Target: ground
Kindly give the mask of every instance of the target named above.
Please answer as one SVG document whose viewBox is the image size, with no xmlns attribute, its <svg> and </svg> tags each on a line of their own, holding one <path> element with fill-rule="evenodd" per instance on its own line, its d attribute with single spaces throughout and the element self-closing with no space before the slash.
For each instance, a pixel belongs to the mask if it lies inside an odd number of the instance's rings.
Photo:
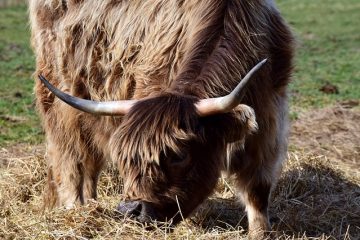
<svg viewBox="0 0 360 240">
<path fill-rule="evenodd" d="M 36 145 L 19 144 L 0 149 L 1 168 L 0 217 L 0 238 L 13 239 L 19 236 L 35 239 L 100 238 L 114 239 L 118 237 L 156 239 L 160 238 L 175 239 L 181 238 L 200 239 L 216 238 L 221 239 L 245 238 L 246 216 L 242 207 L 236 200 L 230 179 L 221 179 L 213 196 L 201 206 L 193 216 L 174 229 L 166 228 L 155 228 L 155 231 L 148 231 L 143 227 L 115 213 L 113 208 L 121 198 L 121 185 L 113 166 L 109 165 L 106 171 L 102 174 L 99 192 L 99 200 L 83 207 L 65 211 L 61 209 L 42 212 L 42 191 L 46 177 L 44 159 L 44 148 L 42 144 Z M 291 146 L 283 173 L 273 194 L 270 212 L 273 230 L 278 232 L 280 239 L 318 237 L 322 239 L 355 239 L 360 236 L 360 176 L 359 172 L 360 162 L 359 152 L 360 140 L 360 110 L 352 108 L 348 109 L 341 106 L 336 106 L 308 112 L 299 116 L 299 120 L 294 121 L 290 138 Z"/>
<path fill-rule="evenodd" d="M 324 0 L 312 1 L 278 0 L 278 4 L 285 17 L 293 27 L 298 40 L 298 44 L 293 81 L 290 86 L 290 100 L 291 132 L 289 140 L 289 152 L 281 177 L 273 193 L 270 213 L 273 230 L 277 232 L 279 239 L 360 239 L 360 45 L 360 34 L 358 27 L 360 4 L 359 0 Z M 246 239 L 246 215 L 242 207 L 236 200 L 231 179 L 225 178 L 220 179 L 214 195 L 201 205 L 195 214 L 175 228 L 157 227 L 150 231 L 127 218 L 117 215 L 114 211 L 115 206 L 121 199 L 121 183 L 115 167 L 109 164 L 101 176 L 98 201 L 72 210 L 56 209 L 52 211 L 42 211 L 42 193 L 46 179 L 44 156 L 43 132 L 34 109 L 31 76 L 34 70 L 34 59 L 29 43 L 29 32 L 25 5 L 12 7 L 0 8 L 0 186 L 0 239 L 117 239 Z"/>
</svg>

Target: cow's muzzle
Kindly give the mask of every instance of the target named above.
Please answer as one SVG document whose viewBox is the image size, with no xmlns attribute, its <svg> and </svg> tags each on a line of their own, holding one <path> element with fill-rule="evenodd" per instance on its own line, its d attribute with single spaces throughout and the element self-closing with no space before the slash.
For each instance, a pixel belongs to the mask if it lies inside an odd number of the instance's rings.
<svg viewBox="0 0 360 240">
<path fill-rule="evenodd" d="M 134 218 L 138 221 L 142 223 L 148 223 L 152 221 L 157 220 L 157 217 L 154 209 L 151 205 L 150 203 L 143 201 L 123 201 L 118 205 L 117 210 L 120 214 Z"/>
</svg>

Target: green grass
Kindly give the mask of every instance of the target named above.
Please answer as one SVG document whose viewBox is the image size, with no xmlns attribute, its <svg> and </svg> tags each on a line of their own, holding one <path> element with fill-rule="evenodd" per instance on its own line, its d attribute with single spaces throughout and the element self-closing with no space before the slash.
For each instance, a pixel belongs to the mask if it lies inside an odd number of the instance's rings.
<svg viewBox="0 0 360 240">
<path fill-rule="evenodd" d="M 33 81 L 31 76 L 34 71 L 35 60 L 31 49 L 29 45 L 29 30 L 26 6 L 21 7 L 13 7 L 2 9 L 0 8 L 0 77 L 0 146 L 18 142 L 36 143 L 41 141 L 42 137 L 41 129 L 39 125 L 39 121 L 34 109 Z"/>
<path fill-rule="evenodd" d="M 298 46 L 296 60 L 296 67 L 293 80 L 290 87 L 291 91 L 291 105 L 293 109 L 307 109 L 323 107 L 341 101 L 353 99 L 360 99 L 360 32 L 359 28 L 360 12 L 360 0 L 320 0 L 316 1 L 308 0 L 278 0 L 278 5 L 283 15 L 292 26 L 298 40 Z M 0 9 L 0 121 L 0 146 L 20 142 L 37 143 L 43 139 L 38 117 L 34 110 L 33 80 L 31 76 L 34 70 L 35 60 L 29 44 L 30 39 L 26 6 Z M 324 94 L 319 90 L 327 81 L 339 87 L 339 94 Z M 296 117 L 297 112 L 293 112 L 291 116 Z"/>
<path fill-rule="evenodd" d="M 294 0 L 280 0 L 278 5 L 287 21 L 291 24 L 297 37 L 298 43 L 294 80 L 291 85 L 291 106 L 304 108 L 323 107 L 338 101 L 342 101 L 354 99 L 360 99 L 360 32 L 359 28 L 360 12 L 360 1 L 356 0 L 304 0 L 300 1 Z M 318 90 L 327 82 L 336 85 L 339 90 L 339 94 L 324 94 Z"/>
</svg>

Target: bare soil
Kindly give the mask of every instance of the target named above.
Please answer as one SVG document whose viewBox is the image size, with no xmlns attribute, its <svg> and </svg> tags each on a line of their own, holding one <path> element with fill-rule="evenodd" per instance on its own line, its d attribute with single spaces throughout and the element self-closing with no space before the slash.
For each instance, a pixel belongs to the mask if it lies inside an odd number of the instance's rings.
<svg viewBox="0 0 360 240">
<path fill-rule="evenodd" d="M 333 107 L 329 107 L 312 111 L 299 116 L 298 120 L 292 123 L 290 138 L 290 145 L 291 149 L 303 151 L 307 154 L 319 156 L 323 156 L 335 164 L 341 165 L 342 168 L 347 167 L 349 171 L 360 175 L 360 110 L 357 108 L 352 108 L 346 103 Z"/>
</svg>

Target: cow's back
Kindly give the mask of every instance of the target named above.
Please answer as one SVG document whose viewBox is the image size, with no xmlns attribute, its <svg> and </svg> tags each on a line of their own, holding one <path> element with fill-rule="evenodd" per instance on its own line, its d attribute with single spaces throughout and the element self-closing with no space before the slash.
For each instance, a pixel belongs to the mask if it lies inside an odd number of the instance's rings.
<svg viewBox="0 0 360 240">
<path fill-rule="evenodd" d="M 257 55 L 264 52 L 264 42 L 260 37 L 269 33 L 263 28 L 267 23 L 263 12 L 265 3 L 261 4 L 259 0 L 254 5 L 245 2 L 233 3 L 229 4 L 224 1 L 213 0 L 201 1 L 188 0 L 182 1 L 177 0 L 121 1 L 110 0 L 98 1 L 78 1 L 40 0 L 30 2 L 30 15 L 32 27 L 33 41 L 37 57 L 37 71 L 48 75 L 51 82 L 59 86 L 63 90 L 67 90 L 78 96 L 100 100 L 140 98 L 167 88 L 183 68 L 188 54 L 191 54 L 191 49 L 196 43 L 199 33 L 210 24 L 213 18 L 224 18 L 222 29 L 214 28 L 212 33 L 204 39 L 204 43 L 215 35 L 221 35 L 227 32 L 226 21 L 238 21 L 239 16 L 231 15 L 240 15 L 241 22 L 236 23 L 239 35 L 229 41 L 242 41 L 241 56 L 232 56 L 236 58 L 244 58 L 241 62 L 253 62 Z M 240 63 L 239 69 L 239 75 L 245 74 L 250 64 Z M 233 12 L 224 12 L 229 10 Z"/>
<path fill-rule="evenodd" d="M 106 0 L 102 1 L 77 1 L 80 2 L 70 1 L 63 5 L 60 1 L 32 1 L 30 10 L 33 36 L 33 43 L 37 57 L 37 70 L 50 78 L 50 81 L 61 89 L 81 97 L 99 100 L 108 100 L 138 98 L 166 89 L 176 77 L 189 46 L 197 32 L 201 30 L 208 14 L 207 10 L 212 1 L 189 1 L 167 0 L 137 1 L 121 1 Z"/>
</svg>

